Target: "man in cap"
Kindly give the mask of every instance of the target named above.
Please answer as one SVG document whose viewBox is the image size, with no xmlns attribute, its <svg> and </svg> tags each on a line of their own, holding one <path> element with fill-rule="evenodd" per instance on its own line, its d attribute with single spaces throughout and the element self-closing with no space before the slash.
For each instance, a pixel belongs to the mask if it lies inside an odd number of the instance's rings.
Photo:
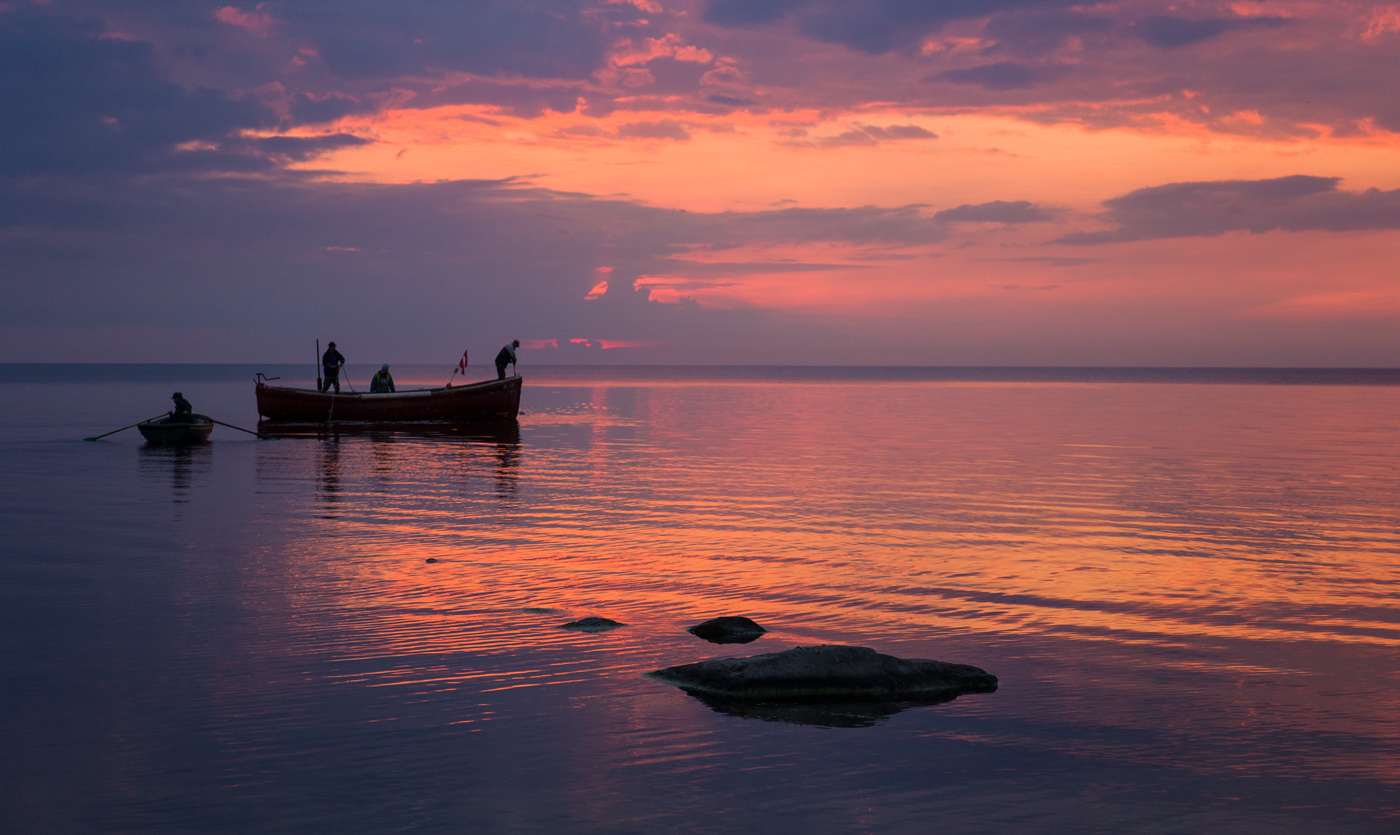
<svg viewBox="0 0 1400 835">
<path fill-rule="evenodd" d="M 393 379 L 390 373 L 388 364 L 384 364 L 381 368 L 372 378 L 370 384 L 370 393 L 385 392 L 392 392 L 396 391 Z"/>
<path fill-rule="evenodd" d="M 192 404 L 184 398 L 181 392 L 175 392 L 172 396 L 174 403 L 174 409 L 169 420 L 174 423 L 191 423 L 193 414 L 192 411 Z"/>
<path fill-rule="evenodd" d="M 336 393 L 340 393 L 339 375 L 340 369 L 345 365 L 345 359 L 336 349 L 336 343 L 332 341 L 323 355 L 322 360 L 324 382 L 320 390 L 324 392 L 329 390 L 333 385 Z"/>
<path fill-rule="evenodd" d="M 521 342 L 515 340 L 503 347 L 496 357 L 495 362 L 498 372 L 498 379 L 504 379 L 506 366 L 517 362 L 517 358 L 515 349 L 519 347 Z"/>
</svg>

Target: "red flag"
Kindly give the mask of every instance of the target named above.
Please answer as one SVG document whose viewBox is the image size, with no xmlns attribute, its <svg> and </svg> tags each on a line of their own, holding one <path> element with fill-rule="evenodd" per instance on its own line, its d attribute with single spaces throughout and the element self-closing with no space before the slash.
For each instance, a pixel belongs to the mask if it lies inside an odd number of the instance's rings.
<svg viewBox="0 0 1400 835">
<path fill-rule="evenodd" d="M 464 352 L 458 366 L 458 371 L 465 376 L 467 371 L 468 361 L 468 355 L 466 350 Z"/>
</svg>

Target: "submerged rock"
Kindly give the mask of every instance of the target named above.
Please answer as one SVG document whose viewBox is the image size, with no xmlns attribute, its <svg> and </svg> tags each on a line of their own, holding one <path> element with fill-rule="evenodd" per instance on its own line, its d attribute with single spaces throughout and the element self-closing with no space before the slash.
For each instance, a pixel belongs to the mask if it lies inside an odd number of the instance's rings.
<svg viewBox="0 0 1400 835">
<path fill-rule="evenodd" d="M 561 628 L 585 632 L 602 632 L 626 625 L 603 617 L 587 617 L 579 620 L 561 625 Z"/>
<path fill-rule="evenodd" d="M 786 651 L 741 658 L 717 659 L 652 671 L 648 676 L 680 687 L 693 695 L 706 694 L 727 699 L 760 700 L 893 700 L 948 696 L 997 690 L 996 677 L 974 666 L 919 659 L 901 659 L 862 647 L 822 645 L 798 647 Z"/>
<path fill-rule="evenodd" d="M 749 618 L 740 616 L 725 616 L 715 618 L 690 627 L 686 630 L 695 636 L 713 643 L 750 643 L 768 631 Z"/>
</svg>

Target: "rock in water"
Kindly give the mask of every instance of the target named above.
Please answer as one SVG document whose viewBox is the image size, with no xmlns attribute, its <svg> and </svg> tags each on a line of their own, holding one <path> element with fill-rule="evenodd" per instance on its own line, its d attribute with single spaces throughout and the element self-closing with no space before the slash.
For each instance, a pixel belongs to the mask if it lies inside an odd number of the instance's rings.
<svg viewBox="0 0 1400 835">
<path fill-rule="evenodd" d="M 626 625 L 603 617 L 587 617 L 579 620 L 564 624 L 560 628 L 586 632 L 602 632 Z"/>
<path fill-rule="evenodd" d="M 648 676 L 680 687 L 693 694 L 708 694 L 728 699 L 773 700 L 895 699 L 996 691 L 998 678 L 974 666 L 919 659 L 900 659 L 862 647 L 823 645 L 792 648 L 786 651 L 741 658 L 718 659 L 652 671 Z"/>
<path fill-rule="evenodd" d="M 749 618 L 740 616 L 725 616 L 714 618 L 687 629 L 691 634 L 713 643 L 748 643 L 765 634 L 767 630 Z"/>
</svg>

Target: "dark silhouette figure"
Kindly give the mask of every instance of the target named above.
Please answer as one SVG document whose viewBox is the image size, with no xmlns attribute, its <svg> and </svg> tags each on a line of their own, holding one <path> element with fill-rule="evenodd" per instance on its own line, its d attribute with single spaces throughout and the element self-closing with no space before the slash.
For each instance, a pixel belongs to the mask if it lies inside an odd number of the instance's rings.
<svg viewBox="0 0 1400 835">
<path fill-rule="evenodd" d="M 519 347 L 521 342 L 515 340 L 503 347 L 496 357 L 495 362 L 498 373 L 498 379 L 504 379 L 506 366 L 517 362 L 517 357 L 515 349 Z"/>
<path fill-rule="evenodd" d="M 322 357 L 322 362 L 324 381 L 320 391 L 329 391 L 333 385 L 336 394 L 340 392 L 339 372 L 345 363 L 345 358 L 337 351 L 335 342 L 330 342 L 327 349 Z"/>
<path fill-rule="evenodd" d="M 184 398 L 181 392 L 176 392 L 171 396 L 174 403 L 174 409 L 168 422 L 177 423 L 191 423 L 193 418 L 192 405 L 189 401 Z"/>
</svg>

